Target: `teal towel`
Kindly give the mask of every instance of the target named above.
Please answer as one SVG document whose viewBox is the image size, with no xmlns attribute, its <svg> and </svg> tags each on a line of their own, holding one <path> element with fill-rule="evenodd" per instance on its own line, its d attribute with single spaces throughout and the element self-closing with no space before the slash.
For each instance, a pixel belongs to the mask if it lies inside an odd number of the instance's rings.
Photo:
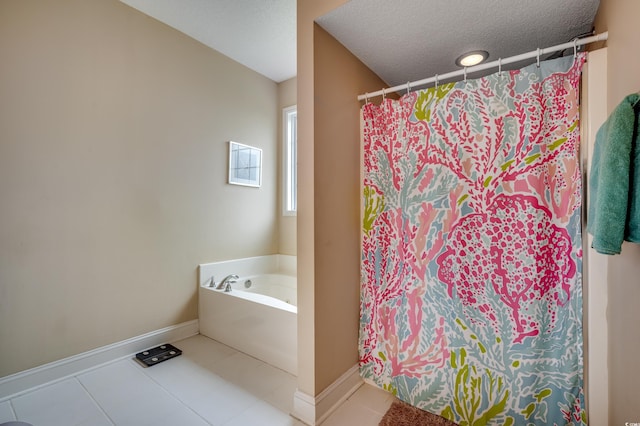
<svg viewBox="0 0 640 426">
<path fill-rule="evenodd" d="M 640 94 L 633 94 L 626 97 L 616 108 L 597 132 L 591 170 L 589 199 L 588 222 L 587 231 L 594 236 L 592 247 L 601 254 L 620 254 L 623 240 L 640 244 L 640 151 L 638 137 L 640 124 L 638 118 L 640 111 Z"/>
</svg>

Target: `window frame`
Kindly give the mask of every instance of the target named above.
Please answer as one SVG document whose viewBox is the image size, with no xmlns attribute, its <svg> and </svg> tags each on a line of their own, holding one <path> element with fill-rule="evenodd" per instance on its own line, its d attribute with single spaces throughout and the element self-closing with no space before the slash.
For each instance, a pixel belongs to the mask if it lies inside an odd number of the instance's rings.
<svg viewBox="0 0 640 426">
<path fill-rule="evenodd" d="M 297 117 L 297 105 L 293 105 L 283 109 L 282 135 L 283 143 L 283 165 L 282 170 L 283 182 L 282 186 L 283 190 L 282 205 L 284 216 L 297 216 Z"/>
</svg>

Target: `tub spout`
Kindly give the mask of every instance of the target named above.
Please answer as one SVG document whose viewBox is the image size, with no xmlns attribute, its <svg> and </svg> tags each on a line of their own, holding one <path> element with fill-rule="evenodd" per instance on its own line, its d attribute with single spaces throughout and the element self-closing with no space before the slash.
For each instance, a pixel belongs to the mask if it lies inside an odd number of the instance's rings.
<svg viewBox="0 0 640 426">
<path fill-rule="evenodd" d="M 216 288 L 218 290 L 224 289 L 226 291 L 231 291 L 231 285 L 229 285 L 238 281 L 239 277 L 239 276 L 235 274 L 232 274 L 227 276 L 220 282 Z"/>
</svg>

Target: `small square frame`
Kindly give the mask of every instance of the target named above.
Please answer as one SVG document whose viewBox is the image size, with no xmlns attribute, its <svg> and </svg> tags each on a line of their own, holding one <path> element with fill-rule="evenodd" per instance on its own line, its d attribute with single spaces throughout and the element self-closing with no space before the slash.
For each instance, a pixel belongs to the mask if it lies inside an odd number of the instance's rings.
<svg viewBox="0 0 640 426">
<path fill-rule="evenodd" d="M 231 141 L 229 141 L 229 166 L 228 183 L 238 185 L 254 187 L 260 187 L 262 174 L 262 149 Z"/>
</svg>

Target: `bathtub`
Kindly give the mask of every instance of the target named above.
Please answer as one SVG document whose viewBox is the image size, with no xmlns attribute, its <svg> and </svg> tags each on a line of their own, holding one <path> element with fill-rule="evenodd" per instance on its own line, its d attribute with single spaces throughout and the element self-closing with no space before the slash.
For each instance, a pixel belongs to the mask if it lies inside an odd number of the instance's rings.
<svg viewBox="0 0 640 426">
<path fill-rule="evenodd" d="M 199 265 L 199 323 L 200 333 L 297 376 L 297 299 L 296 256 L 271 255 L 204 264 Z M 210 287 L 212 276 L 216 284 L 230 274 L 238 274 L 239 280 L 231 285 L 231 291 L 227 292 Z"/>
</svg>

